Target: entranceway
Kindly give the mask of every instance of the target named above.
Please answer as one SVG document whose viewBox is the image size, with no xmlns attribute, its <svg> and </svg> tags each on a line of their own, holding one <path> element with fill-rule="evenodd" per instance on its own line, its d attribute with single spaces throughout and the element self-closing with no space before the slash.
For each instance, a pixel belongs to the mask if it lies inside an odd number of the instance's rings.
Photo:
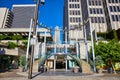
<svg viewBox="0 0 120 80">
<path fill-rule="evenodd" d="M 65 69 L 65 60 L 64 62 L 65 58 L 65 55 L 63 54 L 61 55 L 57 54 L 59 55 L 55 55 L 57 56 L 56 65 L 56 69 Z"/>
<path fill-rule="evenodd" d="M 56 64 L 56 69 L 65 69 L 65 63 L 62 61 L 57 61 Z"/>
</svg>

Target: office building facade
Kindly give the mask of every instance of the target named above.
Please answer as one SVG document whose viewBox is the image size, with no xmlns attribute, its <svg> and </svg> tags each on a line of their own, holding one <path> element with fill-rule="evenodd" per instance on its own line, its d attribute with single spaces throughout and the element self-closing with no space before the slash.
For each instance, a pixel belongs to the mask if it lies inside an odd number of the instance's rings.
<svg viewBox="0 0 120 80">
<path fill-rule="evenodd" d="M 27 4 L 23 5 L 14 5 L 13 4 L 12 11 L 14 15 L 13 24 L 12 23 L 12 28 L 29 28 L 30 24 L 31 18 L 34 18 L 35 13 L 35 9 L 36 5 L 35 4 L 25 5 Z"/>
<path fill-rule="evenodd" d="M 104 8 L 104 9 L 106 13 L 106 17 L 108 26 L 109 26 L 109 30 L 111 30 L 115 29 L 116 30 L 120 28 L 120 0 L 103 0 Z"/>
<path fill-rule="evenodd" d="M 108 28 L 107 25 L 106 18 L 104 10 L 103 0 L 81 0 L 82 3 L 81 7 L 82 7 L 83 21 L 87 20 L 89 17 L 89 21 L 87 22 L 90 22 L 86 25 L 87 31 L 88 32 L 90 32 L 90 27 L 92 27 L 92 31 L 96 30 L 94 31 L 97 33 L 102 32 L 106 32 Z"/>
<path fill-rule="evenodd" d="M 10 28 L 12 24 L 13 18 L 13 13 L 7 8 L 0 8 L 0 28 Z"/>
<path fill-rule="evenodd" d="M 81 12 L 82 14 L 81 9 L 81 0 L 65 0 L 64 7 L 64 29 L 65 29 L 69 30 L 67 31 L 67 35 L 68 41 L 72 41 L 70 42 L 74 41 L 73 42 L 77 40 L 83 39 L 83 29 L 80 29 L 80 25 L 82 21 L 82 16 Z"/>
</svg>

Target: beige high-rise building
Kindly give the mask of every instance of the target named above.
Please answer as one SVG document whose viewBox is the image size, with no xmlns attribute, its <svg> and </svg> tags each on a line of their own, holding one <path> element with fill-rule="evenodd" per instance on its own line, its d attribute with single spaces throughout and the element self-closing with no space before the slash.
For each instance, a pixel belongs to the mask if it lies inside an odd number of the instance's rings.
<svg viewBox="0 0 120 80">
<path fill-rule="evenodd" d="M 86 26 L 87 30 L 87 34 L 91 33 L 90 32 L 90 27 L 92 27 L 92 32 L 94 29 L 96 33 L 102 32 L 106 32 L 108 28 L 107 25 L 105 14 L 104 9 L 103 0 L 81 0 L 81 5 L 82 3 L 81 7 L 82 7 L 83 20 L 87 20 L 88 18 L 91 19 L 89 22 Z"/>
<path fill-rule="evenodd" d="M 7 8 L 0 8 L 0 28 L 10 28 L 12 24 L 13 18 L 13 13 Z"/>
<path fill-rule="evenodd" d="M 108 23 L 109 29 L 110 30 L 116 29 L 114 30 L 116 30 L 120 28 L 120 0 L 103 0 L 104 4 L 104 9 L 106 13 L 106 18 Z"/>
<path fill-rule="evenodd" d="M 81 10 L 82 12 L 81 7 L 81 0 L 65 0 L 64 7 L 64 29 L 67 29 L 67 35 L 68 41 L 73 42 L 77 41 L 75 40 L 79 40 L 83 39 L 83 30 L 81 27 L 81 30 L 79 25 L 81 24 L 82 20 L 82 14 Z"/>
</svg>

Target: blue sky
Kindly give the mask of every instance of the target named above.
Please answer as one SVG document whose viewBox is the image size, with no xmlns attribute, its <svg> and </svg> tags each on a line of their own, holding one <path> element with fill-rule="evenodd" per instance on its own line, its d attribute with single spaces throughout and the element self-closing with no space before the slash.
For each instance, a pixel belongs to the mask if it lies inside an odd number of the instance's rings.
<svg viewBox="0 0 120 80">
<path fill-rule="evenodd" d="M 39 18 L 39 22 L 41 22 L 45 25 L 51 27 L 59 26 L 62 27 L 63 25 L 63 10 L 64 0 L 45 0 L 45 5 L 44 6 L 40 6 L 40 8 L 39 12 L 40 10 L 39 14 L 40 12 Z M 13 3 L 14 4 L 33 4 L 34 3 L 33 0 L 0 0 L 0 7 L 7 7 L 11 9 Z"/>
</svg>

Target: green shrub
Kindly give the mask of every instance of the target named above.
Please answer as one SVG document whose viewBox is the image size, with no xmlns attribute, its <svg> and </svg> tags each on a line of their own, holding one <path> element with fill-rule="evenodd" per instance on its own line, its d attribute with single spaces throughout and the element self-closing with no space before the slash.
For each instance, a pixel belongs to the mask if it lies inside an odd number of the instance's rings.
<svg viewBox="0 0 120 80">
<path fill-rule="evenodd" d="M 21 55 L 19 58 L 19 64 L 20 66 L 24 66 L 25 68 L 26 62 L 26 56 L 25 55 Z"/>
<path fill-rule="evenodd" d="M 8 45 L 9 50 L 10 49 L 15 49 L 13 48 L 18 47 L 18 45 L 17 44 L 13 42 L 9 42 Z"/>
</svg>

